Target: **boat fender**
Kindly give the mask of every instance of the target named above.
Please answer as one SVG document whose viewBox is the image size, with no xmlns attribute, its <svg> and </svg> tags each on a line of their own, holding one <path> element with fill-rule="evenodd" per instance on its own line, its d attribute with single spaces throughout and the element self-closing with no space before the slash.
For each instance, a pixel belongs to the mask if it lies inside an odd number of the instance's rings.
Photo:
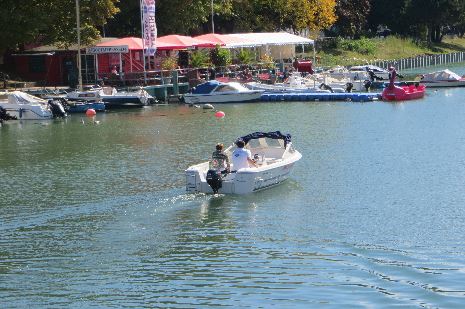
<svg viewBox="0 0 465 309">
<path fill-rule="evenodd" d="M 218 193 L 218 191 L 222 186 L 222 181 L 221 174 L 216 171 L 216 170 L 211 169 L 207 171 L 207 173 L 206 180 L 208 184 L 212 189 L 214 194 Z"/>
</svg>

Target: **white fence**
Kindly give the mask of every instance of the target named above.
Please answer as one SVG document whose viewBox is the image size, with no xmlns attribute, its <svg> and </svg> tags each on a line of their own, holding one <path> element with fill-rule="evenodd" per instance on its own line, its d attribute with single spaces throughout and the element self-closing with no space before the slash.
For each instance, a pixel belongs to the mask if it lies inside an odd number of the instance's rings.
<svg viewBox="0 0 465 309">
<path fill-rule="evenodd" d="M 445 65 L 453 63 L 465 62 L 465 52 L 454 52 L 456 53 L 442 54 L 430 55 L 426 55 L 396 60 L 390 60 L 370 61 L 369 64 L 375 65 L 387 69 L 391 66 L 394 66 L 399 71 L 411 69 L 423 68 L 432 66 L 441 65 Z"/>
</svg>

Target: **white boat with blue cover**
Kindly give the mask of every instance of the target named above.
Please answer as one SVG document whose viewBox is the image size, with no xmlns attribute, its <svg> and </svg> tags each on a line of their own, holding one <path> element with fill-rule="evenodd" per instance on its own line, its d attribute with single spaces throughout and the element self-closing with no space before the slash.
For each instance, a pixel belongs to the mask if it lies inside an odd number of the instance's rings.
<svg viewBox="0 0 465 309">
<path fill-rule="evenodd" d="M 250 150 L 255 159 L 257 167 L 242 168 L 236 171 L 234 165 L 231 165 L 231 172 L 222 177 L 212 165 L 210 161 L 191 166 L 186 171 L 186 191 L 193 193 L 213 193 L 216 191 L 221 194 L 246 194 L 272 187 L 279 184 L 288 179 L 295 163 L 303 157 L 293 146 L 291 140 L 291 135 L 276 131 L 274 132 L 256 132 L 239 138 L 246 143 L 245 149 Z M 234 143 L 223 152 L 230 158 L 236 147 Z"/>
<path fill-rule="evenodd" d="M 192 89 L 191 93 L 184 94 L 184 101 L 189 104 L 208 103 L 241 103 L 258 101 L 264 91 L 262 90 L 251 90 L 236 82 L 229 82 L 225 83 L 213 80 L 199 85 Z"/>
</svg>

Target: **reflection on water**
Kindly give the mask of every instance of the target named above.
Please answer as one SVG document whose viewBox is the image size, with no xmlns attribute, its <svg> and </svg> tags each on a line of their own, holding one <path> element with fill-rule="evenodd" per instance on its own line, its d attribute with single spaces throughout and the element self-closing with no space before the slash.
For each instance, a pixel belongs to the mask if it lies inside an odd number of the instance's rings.
<svg viewBox="0 0 465 309">
<path fill-rule="evenodd" d="M 51 308 L 76 307 L 161 307 L 197 308 L 227 306 L 237 308 L 277 307 L 281 308 L 336 307 L 461 307 L 464 301 L 464 266 L 465 192 L 463 188 L 465 171 L 464 89 L 430 91 L 424 100 L 399 104 L 373 103 L 279 103 L 218 105 L 227 117 L 217 120 L 212 112 L 183 106 L 161 106 L 99 114 L 96 125 L 79 116 L 45 122 L 6 123 L 0 130 L 0 279 L 0 304 L 6 308 L 42 307 Z M 288 182 L 271 189 L 244 196 L 186 194 L 184 190 L 184 171 L 187 166 L 208 158 L 217 142 L 230 143 L 238 136 L 257 130 L 291 132 L 296 147 L 303 155 Z"/>
</svg>

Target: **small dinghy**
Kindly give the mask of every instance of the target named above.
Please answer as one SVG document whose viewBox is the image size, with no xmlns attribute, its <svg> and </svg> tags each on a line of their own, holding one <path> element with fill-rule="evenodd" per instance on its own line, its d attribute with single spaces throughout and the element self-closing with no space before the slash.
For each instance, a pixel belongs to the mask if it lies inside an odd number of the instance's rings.
<svg viewBox="0 0 465 309">
<path fill-rule="evenodd" d="M 250 150 L 257 167 L 242 168 L 237 171 L 232 163 L 231 168 L 231 172 L 224 174 L 213 168 L 210 161 L 191 166 L 186 171 L 186 191 L 191 192 L 233 194 L 245 194 L 265 189 L 279 184 L 288 179 L 295 163 L 303 157 L 292 145 L 290 135 L 276 131 L 267 133 L 261 132 L 257 132 L 238 138 L 245 142 L 245 149 Z M 223 152 L 230 158 L 236 147 L 234 143 Z"/>
</svg>

